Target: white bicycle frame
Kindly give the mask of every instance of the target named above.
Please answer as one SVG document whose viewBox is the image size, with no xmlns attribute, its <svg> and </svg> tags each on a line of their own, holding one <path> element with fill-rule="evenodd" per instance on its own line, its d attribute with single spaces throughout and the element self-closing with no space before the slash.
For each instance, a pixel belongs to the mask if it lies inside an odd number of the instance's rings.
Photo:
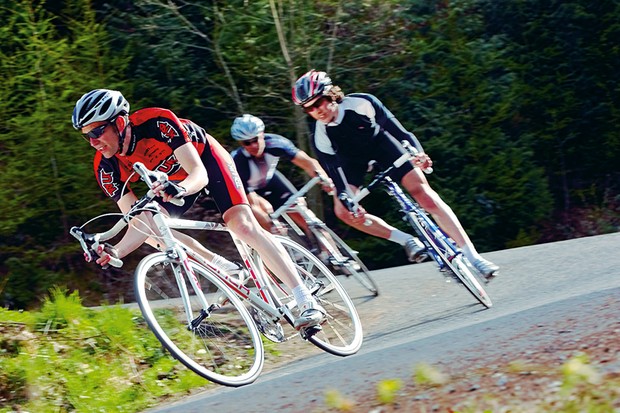
<svg viewBox="0 0 620 413">
<path fill-rule="evenodd" d="M 279 219 L 281 216 L 293 230 L 300 236 L 304 236 L 305 234 L 288 214 L 292 212 L 300 215 L 310 226 L 313 224 L 324 224 L 316 216 L 313 211 L 308 208 L 307 205 L 300 203 L 299 199 L 305 196 L 315 185 L 323 180 L 323 178 L 319 176 L 315 176 L 306 183 L 301 189 L 289 196 L 286 202 L 270 215 L 272 219 Z"/>
<path fill-rule="evenodd" d="M 296 306 L 296 302 L 292 300 L 284 305 L 276 298 L 274 288 L 278 288 L 284 293 L 283 289 L 270 279 L 263 271 L 262 266 L 257 263 L 252 256 L 251 249 L 222 223 L 199 221 L 169 217 L 162 212 L 158 203 L 151 201 L 143 209 L 153 213 L 153 219 L 160 234 L 158 237 L 166 247 L 161 249 L 172 259 L 177 260 L 191 276 L 189 280 L 200 302 L 203 309 L 209 309 L 209 304 L 201 290 L 199 281 L 189 263 L 190 258 L 200 264 L 223 281 L 234 292 L 241 298 L 248 301 L 254 306 L 272 316 L 275 322 L 283 317 L 292 324 L 294 317 L 290 310 Z M 255 292 L 228 275 L 221 269 L 210 261 L 206 259 L 174 237 L 171 229 L 184 230 L 196 230 L 221 231 L 229 233 L 257 289 Z M 190 309 L 189 294 L 185 285 L 182 281 L 182 274 L 175 267 L 175 276 L 183 296 L 182 298 L 188 319 L 188 324 L 192 322 Z M 120 220 L 113 228 L 97 236 L 98 240 L 102 242 L 114 238 L 127 224 L 126 218 Z M 117 266 L 123 265 L 121 260 L 113 260 L 110 265 Z"/>
</svg>

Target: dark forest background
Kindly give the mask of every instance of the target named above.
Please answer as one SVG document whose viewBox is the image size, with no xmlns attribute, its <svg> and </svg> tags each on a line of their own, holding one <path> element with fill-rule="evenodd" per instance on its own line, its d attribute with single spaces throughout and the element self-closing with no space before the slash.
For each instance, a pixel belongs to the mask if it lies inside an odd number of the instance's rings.
<svg viewBox="0 0 620 413">
<path fill-rule="evenodd" d="M 290 100 L 290 89 L 297 77 L 312 68 L 326 71 L 345 92 L 367 92 L 377 95 L 408 129 L 416 134 L 436 164 L 429 181 L 456 212 L 480 251 L 498 250 L 620 230 L 620 131 L 618 68 L 620 64 L 620 1 L 459 0 L 455 1 L 381 0 L 347 1 L 263 0 L 215 1 L 145 0 L 104 2 L 5 0 L 0 7 L 0 221 L 0 305 L 18 308 L 34 307 L 51 286 L 59 283 L 79 290 L 86 303 L 131 298 L 131 271 L 146 249 L 132 254 L 123 269 L 104 271 L 84 262 L 79 246 L 68 234 L 68 229 L 102 213 L 118 211 L 114 204 L 102 196 L 92 172 L 93 151 L 70 125 L 73 105 L 82 94 L 94 88 L 120 89 L 135 110 L 147 106 L 164 106 L 200 124 L 229 149 L 236 147 L 228 131 L 234 117 L 247 112 L 263 118 L 269 132 L 283 134 L 308 151 L 308 129 L 305 116 Z M 406 263 L 402 250 L 391 243 L 362 235 L 337 223 L 326 199 L 315 193 L 311 204 L 359 253 L 371 269 Z M 384 214 L 392 224 L 403 226 L 386 196 L 377 193 L 365 205 L 369 211 Z M 208 199 L 192 211 L 192 217 L 218 218 Z M 205 244 L 230 252 L 221 236 L 204 239 Z M 299 170 L 289 170 L 296 184 L 305 181 Z"/>
</svg>

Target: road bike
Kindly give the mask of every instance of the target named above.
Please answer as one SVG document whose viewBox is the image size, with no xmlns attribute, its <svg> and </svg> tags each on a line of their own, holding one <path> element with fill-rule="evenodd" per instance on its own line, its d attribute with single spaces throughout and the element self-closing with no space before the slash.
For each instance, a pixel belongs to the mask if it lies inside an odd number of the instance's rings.
<svg viewBox="0 0 620 413">
<path fill-rule="evenodd" d="M 111 229 L 100 233 L 86 233 L 83 227 L 102 216 L 92 219 L 80 227 L 74 227 L 69 231 L 80 243 L 88 260 L 95 259 L 98 245 L 113 238 L 133 219 L 139 219 L 142 212 L 150 213 L 160 234 L 150 236 L 157 239 L 162 250 L 143 257 L 135 270 L 134 281 L 136 299 L 147 325 L 171 355 L 200 376 L 219 384 L 236 387 L 252 383 L 262 371 L 264 360 L 264 348 L 261 335 L 275 342 L 282 342 L 298 336 L 335 355 L 346 356 L 356 353 L 362 344 L 363 336 L 361 322 L 352 301 L 336 278 L 322 262 L 309 251 L 286 237 L 276 237 L 292 259 L 301 278 L 317 301 L 326 310 L 326 321 L 322 325 L 297 332 L 292 326 L 300 313 L 291 291 L 263 263 L 257 252 L 237 237 L 223 223 L 171 218 L 163 213 L 158 203 L 154 201 L 155 194 L 150 190 L 135 203 L 127 214 L 104 214 L 122 216 Z M 229 232 L 254 286 L 250 288 L 240 277 L 229 274 L 175 238 L 172 229 L 219 231 Z M 156 180 L 164 181 L 168 178 L 163 173 L 150 171 L 140 163 L 135 163 L 134 169 L 150 188 Z M 114 258 L 109 264 L 120 268 L 123 262 Z"/>
<path fill-rule="evenodd" d="M 388 195 L 399 205 L 404 221 L 408 222 L 425 246 L 428 253 L 438 266 L 440 271 L 449 273 L 461 283 L 483 306 L 490 308 L 494 304 L 483 287 L 484 282 L 482 276 L 463 254 L 454 241 L 440 228 L 420 205 L 403 191 L 399 185 L 390 178 L 389 174 L 395 169 L 412 160 L 418 155 L 418 151 L 406 141 L 402 141 L 405 152 L 386 169 L 375 174 L 371 182 L 365 187 L 361 187 L 357 194 L 341 198 L 349 209 L 355 213 L 361 200 L 379 186 L 383 186 Z M 431 173 L 433 169 L 429 168 L 424 172 Z"/>
<path fill-rule="evenodd" d="M 280 222 L 285 227 L 287 235 L 303 245 L 307 245 L 311 251 L 315 252 L 335 273 L 354 278 L 375 297 L 379 294 L 378 286 L 373 279 L 367 267 L 359 257 L 358 252 L 349 247 L 345 242 L 307 207 L 304 197 L 316 184 L 325 182 L 326 178 L 318 175 L 310 180 L 300 189 L 289 197 L 286 202 L 271 214 L 271 218 Z M 293 213 L 303 219 L 308 230 L 309 235 L 298 225 L 292 217 Z"/>
</svg>

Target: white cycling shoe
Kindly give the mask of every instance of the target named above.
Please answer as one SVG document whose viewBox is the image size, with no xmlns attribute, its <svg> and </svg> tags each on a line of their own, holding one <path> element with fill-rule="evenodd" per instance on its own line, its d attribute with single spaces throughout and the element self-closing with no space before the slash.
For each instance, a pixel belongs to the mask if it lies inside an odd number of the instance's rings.
<svg viewBox="0 0 620 413">
<path fill-rule="evenodd" d="M 304 302 L 300 307 L 300 316 L 295 320 L 294 325 L 296 330 L 306 329 L 319 326 L 326 321 L 326 313 L 322 306 L 315 302 Z"/>
</svg>

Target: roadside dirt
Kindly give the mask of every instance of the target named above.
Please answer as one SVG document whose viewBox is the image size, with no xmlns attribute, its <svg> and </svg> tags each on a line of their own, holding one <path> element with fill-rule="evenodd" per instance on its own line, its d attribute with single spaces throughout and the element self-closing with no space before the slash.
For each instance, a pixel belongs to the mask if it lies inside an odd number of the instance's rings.
<svg viewBox="0 0 620 413">
<path fill-rule="evenodd" d="M 579 355 L 586 355 L 588 365 L 594 369 L 583 368 L 587 377 L 595 383 L 620 382 L 620 297 L 615 296 L 595 305 L 584 313 L 576 309 L 574 315 L 552 325 L 541 323 L 535 324 L 527 331 L 506 338 L 505 342 L 515 342 L 514 346 L 509 345 L 501 349 L 470 348 L 467 353 L 474 355 L 457 363 L 432 365 L 434 371 L 440 373 L 436 383 L 416 384 L 413 378 L 396 392 L 391 403 L 380 403 L 377 398 L 377 392 L 352 396 L 344 394 L 338 395 L 332 405 L 314 409 L 311 413 L 336 412 L 353 412 L 384 413 L 405 412 L 409 413 L 446 412 L 537 412 L 558 411 L 553 408 L 562 399 L 561 390 L 564 377 L 562 367 L 570 360 Z M 620 388 L 616 385 L 614 406 L 608 410 L 596 410 L 610 413 L 620 411 Z M 390 377 L 377 377 L 377 383 L 390 379 Z M 524 339 L 529 343 L 526 347 L 522 345 Z"/>
</svg>

